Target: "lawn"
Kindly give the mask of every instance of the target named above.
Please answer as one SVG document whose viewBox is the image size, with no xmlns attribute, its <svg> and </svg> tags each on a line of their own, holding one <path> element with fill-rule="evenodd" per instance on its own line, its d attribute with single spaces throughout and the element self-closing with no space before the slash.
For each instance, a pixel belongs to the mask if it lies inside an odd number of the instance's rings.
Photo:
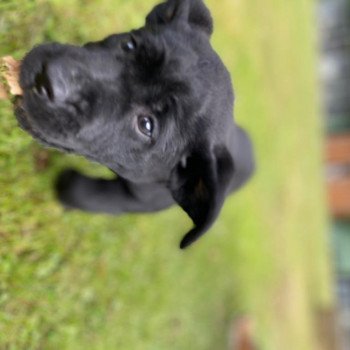
<svg viewBox="0 0 350 350">
<path fill-rule="evenodd" d="M 235 110 L 236 120 L 248 129 L 254 141 L 257 159 L 257 173 L 248 186 L 227 201 L 221 217 L 207 236 L 186 252 L 178 250 L 178 241 L 192 223 L 178 207 L 158 214 L 115 217 L 64 211 L 55 200 L 52 191 L 52 182 L 59 171 L 71 165 L 93 175 L 111 176 L 108 171 L 81 158 L 43 149 L 17 127 L 9 101 L 0 103 L 0 349 L 37 350 L 41 349 L 200 350 L 227 349 L 227 339 L 232 322 L 238 315 L 249 314 L 255 320 L 257 340 L 263 350 L 321 350 L 316 324 L 317 315 L 332 306 L 330 270 L 328 262 L 327 223 L 322 174 L 322 126 L 318 104 L 316 68 L 316 32 L 313 1 L 258 0 L 207 0 L 217 26 L 212 42 L 232 74 L 237 97 Z M 55 40 L 77 43 L 98 39 L 112 32 L 125 31 L 142 25 L 145 16 L 156 0 L 0 0 L 0 55 L 10 54 L 19 58 L 36 43 Z"/>
</svg>

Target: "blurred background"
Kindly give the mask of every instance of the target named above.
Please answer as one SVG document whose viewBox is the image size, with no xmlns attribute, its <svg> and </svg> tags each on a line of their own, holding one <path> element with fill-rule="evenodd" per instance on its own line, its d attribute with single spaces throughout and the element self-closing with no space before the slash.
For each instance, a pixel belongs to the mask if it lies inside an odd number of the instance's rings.
<svg viewBox="0 0 350 350">
<path fill-rule="evenodd" d="M 228 199 L 219 220 L 203 240 L 184 253 L 177 249 L 178 240 L 192 224 L 184 213 L 177 207 L 155 215 L 130 215 L 116 217 L 64 211 L 55 200 L 51 184 L 59 171 L 67 167 L 75 167 L 90 175 L 111 177 L 108 171 L 79 157 L 44 149 L 17 127 L 10 101 L 0 101 L 0 349 L 29 349 L 214 350 L 341 350 L 350 348 L 350 92 L 350 3 L 345 0 L 264 0 L 206 0 L 216 24 L 212 43 L 231 72 L 236 93 L 235 119 L 250 132 L 254 142 L 257 160 L 257 172 L 252 181 L 236 195 Z M 35 44 L 50 41 L 58 41 L 79 44 L 143 25 L 145 17 L 157 0 L 0 0 L 0 56 L 11 55 L 19 59 Z"/>
</svg>

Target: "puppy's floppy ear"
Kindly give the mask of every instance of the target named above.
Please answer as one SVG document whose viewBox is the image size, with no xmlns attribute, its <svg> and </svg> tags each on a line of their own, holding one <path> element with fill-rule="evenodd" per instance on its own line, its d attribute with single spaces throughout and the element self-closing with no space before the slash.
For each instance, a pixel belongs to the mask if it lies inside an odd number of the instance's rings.
<svg viewBox="0 0 350 350">
<path fill-rule="evenodd" d="M 180 244 L 180 248 L 184 249 L 193 243 L 209 229 L 217 217 L 223 205 L 228 188 L 234 172 L 234 164 L 231 156 L 225 147 L 216 147 L 212 150 L 205 146 L 195 149 L 176 166 L 172 173 L 169 186 L 173 197 L 178 204 L 183 208 L 194 222 L 194 228 L 186 234 Z"/>
<path fill-rule="evenodd" d="M 166 24 L 177 21 L 187 21 L 191 25 L 203 31 L 209 36 L 213 33 L 213 21 L 209 11 L 202 0 L 167 0 L 167 1 L 156 6 L 154 8 L 146 18 L 146 26 L 154 26 Z"/>
</svg>

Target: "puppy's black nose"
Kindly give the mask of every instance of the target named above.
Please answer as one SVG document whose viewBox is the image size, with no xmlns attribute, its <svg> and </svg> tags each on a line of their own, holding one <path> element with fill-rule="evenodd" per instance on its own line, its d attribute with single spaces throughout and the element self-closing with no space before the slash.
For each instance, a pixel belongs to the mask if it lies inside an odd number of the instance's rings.
<svg viewBox="0 0 350 350">
<path fill-rule="evenodd" d="M 36 75 L 35 78 L 34 89 L 36 93 L 43 97 L 45 97 L 52 101 L 54 99 L 54 95 L 52 85 L 49 78 L 47 71 L 47 67 L 44 65 L 41 72 Z"/>
</svg>

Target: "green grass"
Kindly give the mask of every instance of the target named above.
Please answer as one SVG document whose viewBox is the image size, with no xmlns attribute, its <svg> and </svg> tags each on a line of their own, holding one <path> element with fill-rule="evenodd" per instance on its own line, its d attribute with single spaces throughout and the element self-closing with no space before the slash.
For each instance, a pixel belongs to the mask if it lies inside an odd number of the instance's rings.
<svg viewBox="0 0 350 350">
<path fill-rule="evenodd" d="M 187 252 L 176 249 L 181 236 L 192 224 L 178 207 L 150 216 L 140 215 L 115 217 L 63 211 L 52 195 L 52 181 L 58 172 L 68 166 L 75 166 L 90 174 L 110 176 L 107 171 L 80 158 L 43 150 L 17 127 L 9 102 L 0 103 L 0 349 L 43 349 L 202 350 L 225 349 L 232 320 L 239 314 L 248 313 L 255 319 L 258 340 L 263 350 L 304 350 L 320 349 L 315 324 L 316 313 L 332 306 L 326 235 L 327 226 L 322 177 L 322 128 L 319 115 L 316 82 L 316 65 L 314 3 L 309 0 L 283 1 L 207 0 L 217 25 L 213 43 L 231 72 L 236 90 L 236 118 L 253 136 L 259 170 L 250 185 L 227 201 L 222 215 L 209 234 Z M 144 16 L 156 1 L 134 0 L 51 0 L 0 0 L 0 55 L 11 54 L 19 58 L 35 44 L 50 40 L 78 43 L 99 38 L 112 32 L 123 31 L 143 25 Z"/>
</svg>

